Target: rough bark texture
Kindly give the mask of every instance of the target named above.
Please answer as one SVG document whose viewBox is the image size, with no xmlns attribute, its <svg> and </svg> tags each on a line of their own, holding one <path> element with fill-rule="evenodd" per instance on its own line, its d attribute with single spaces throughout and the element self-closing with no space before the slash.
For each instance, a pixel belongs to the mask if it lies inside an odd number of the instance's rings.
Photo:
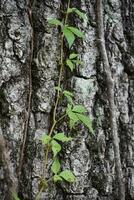
<svg viewBox="0 0 134 200">
<path fill-rule="evenodd" d="M 32 94 L 31 111 L 23 161 L 22 170 L 18 186 L 20 200 L 33 200 L 38 189 L 39 176 L 42 174 L 44 150 L 39 138 L 42 134 L 48 131 L 51 120 L 51 113 L 55 97 L 54 87 L 58 79 L 59 47 L 59 35 L 58 30 L 49 26 L 47 22 L 48 18 L 56 17 L 61 18 L 61 12 L 66 6 L 66 1 L 62 0 L 39 0 L 31 1 L 32 7 L 32 24 L 29 15 L 29 2 L 22 0 L 0 0 L 0 135 L 6 142 L 6 147 L 10 156 L 10 168 L 12 176 L 15 180 L 18 176 L 17 172 L 20 160 L 20 156 L 21 152 L 28 113 L 29 83 L 29 70 L 32 50 L 31 46 L 32 36 L 34 40 L 34 54 L 32 62 L 32 82 L 33 90 Z M 64 146 L 64 150 L 61 154 L 62 164 L 62 169 L 67 168 L 72 170 L 77 178 L 76 182 L 70 185 L 66 184 L 56 185 L 50 184 L 49 188 L 41 195 L 41 200 L 49 200 L 53 199 L 62 200 L 118 200 L 118 186 L 114 158 L 114 153 L 112 135 L 110 127 L 109 106 L 107 92 L 107 82 L 102 60 L 97 44 L 96 4 L 96 0 L 71 0 L 72 7 L 76 7 L 86 12 L 89 20 L 82 24 L 78 18 L 74 17 L 70 18 L 70 23 L 77 25 L 85 32 L 85 38 L 83 42 L 77 40 L 74 49 L 77 49 L 84 63 L 83 67 L 78 67 L 74 74 L 66 72 L 64 83 L 65 87 L 74 91 L 76 102 L 84 104 L 93 120 L 93 124 L 95 132 L 95 136 L 90 136 L 87 130 L 83 127 L 79 127 L 74 135 L 74 140 L 68 145 Z M 125 184 L 126 200 L 134 200 L 134 2 L 130 0 L 103 0 L 104 12 L 104 27 L 106 48 L 113 78 L 115 87 L 114 92 L 116 109 L 121 161 Z M 1 159 L 0 168 L 0 200 L 8 200 L 8 182 L 5 176 L 4 163 Z"/>
</svg>

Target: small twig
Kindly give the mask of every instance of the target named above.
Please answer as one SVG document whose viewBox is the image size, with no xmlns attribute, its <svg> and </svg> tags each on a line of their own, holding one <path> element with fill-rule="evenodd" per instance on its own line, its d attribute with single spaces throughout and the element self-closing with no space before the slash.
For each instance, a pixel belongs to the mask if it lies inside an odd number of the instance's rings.
<svg viewBox="0 0 134 200">
<path fill-rule="evenodd" d="M 104 32 L 103 15 L 103 7 L 102 0 L 97 0 L 97 9 L 96 13 L 97 19 L 97 24 L 98 40 L 100 53 L 103 60 L 103 63 L 106 76 L 107 83 L 108 97 L 109 104 L 110 110 L 110 122 L 112 135 L 114 151 L 115 161 L 116 170 L 118 185 L 119 183 L 119 193 L 118 195 L 120 200 L 125 200 L 125 190 L 123 180 L 123 174 L 121 164 L 120 152 L 119 145 L 118 129 L 116 119 L 116 108 L 114 100 L 114 81 L 112 78 L 109 62 L 105 44 Z"/>
</svg>

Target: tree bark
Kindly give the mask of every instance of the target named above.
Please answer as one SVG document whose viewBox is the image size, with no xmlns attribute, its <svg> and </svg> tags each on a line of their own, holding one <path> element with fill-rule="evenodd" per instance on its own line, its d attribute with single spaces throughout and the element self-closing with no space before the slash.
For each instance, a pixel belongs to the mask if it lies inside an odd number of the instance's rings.
<svg viewBox="0 0 134 200">
<path fill-rule="evenodd" d="M 73 134 L 74 139 L 71 143 L 64 146 L 60 155 L 63 169 L 71 169 L 77 178 L 74 184 L 50 184 L 46 191 L 43 191 L 40 199 L 45 200 L 55 199 L 60 200 L 117 200 L 121 199 L 118 193 L 123 182 L 125 185 L 125 195 L 122 199 L 130 200 L 134 200 L 134 21 L 134 2 L 126 0 L 107 0 L 103 1 L 103 15 L 100 20 L 103 22 L 103 33 L 104 45 L 106 53 L 110 77 L 114 83 L 112 86 L 112 97 L 109 98 L 108 84 L 110 84 L 107 77 L 103 53 L 98 42 L 99 36 L 98 32 L 99 22 L 95 16 L 99 16 L 96 7 L 98 0 L 80 0 L 82 1 L 71 0 L 71 7 L 76 7 L 87 14 L 88 21 L 81 22 L 81 20 L 73 15 L 69 17 L 69 23 L 78 27 L 86 33 L 83 42 L 77 39 L 74 46 L 71 50 L 79 53 L 83 63 L 83 67 L 78 66 L 74 73 L 66 71 L 63 82 L 64 88 L 68 89 L 75 94 L 75 102 L 83 105 L 87 108 L 89 116 L 93 119 L 94 136 L 90 135 L 87 129 L 82 126 L 77 127 L 74 133 L 69 133 L 63 122 L 64 131 L 68 134 Z M 55 93 L 54 86 L 58 83 L 59 69 L 60 40 L 59 30 L 50 26 L 46 20 L 50 18 L 55 18 L 62 19 L 63 11 L 67 6 L 67 1 L 61 0 L 28 0 L 1 0 L 0 5 L 0 114 L 0 200 L 10 200 L 11 196 L 11 192 L 17 192 L 20 200 L 34 200 L 39 188 L 39 179 L 42 174 L 43 166 L 44 148 L 40 141 L 40 136 L 44 133 L 48 133 L 52 118 L 52 111 L 55 100 Z M 112 119 L 114 119 L 116 136 L 117 140 L 113 140 L 112 123 L 111 116 L 113 110 Z M 122 171 L 120 176 L 118 173 L 117 160 Z M 115 107 L 111 111 L 110 98 Z M 64 106 L 60 105 L 59 113 Z M 117 148 L 115 151 L 115 143 L 118 142 Z M 69 51 L 65 49 L 65 55 Z M 122 182 L 118 182 L 120 177 Z M 50 166 L 51 158 L 48 164 Z"/>
</svg>

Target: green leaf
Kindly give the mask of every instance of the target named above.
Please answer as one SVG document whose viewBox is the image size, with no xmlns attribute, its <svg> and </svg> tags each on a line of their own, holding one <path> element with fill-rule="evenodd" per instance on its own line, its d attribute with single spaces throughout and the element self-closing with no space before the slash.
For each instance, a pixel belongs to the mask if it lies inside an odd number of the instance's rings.
<svg viewBox="0 0 134 200">
<path fill-rule="evenodd" d="M 51 142 L 53 154 L 54 154 L 54 158 L 61 150 L 61 145 L 57 142 L 54 140 L 51 141 Z"/>
<path fill-rule="evenodd" d="M 86 20 L 86 16 L 85 13 L 82 12 L 76 8 L 72 7 L 74 8 L 68 8 L 67 13 L 70 13 L 75 12 L 78 16 L 84 20 L 85 18 Z"/>
<path fill-rule="evenodd" d="M 86 17 L 85 13 L 84 13 L 77 9 L 74 10 L 74 11 L 78 16 L 84 20 L 86 19 Z"/>
<path fill-rule="evenodd" d="M 69 103 L 73 104 L 73 100 L 72 97 L 74 96 L 73 93 L 70 92 L 66 90 L 64 90 L 63 93 L 64 95 L 67 99 Z"/>
<path fill-rule="evenodd" d="M 47 144 L 51 141 L 51 137 L 45 134 L 46 135 L 42 135 L 41 139 L 42 143 L 46 145 Z"/>
<path fill-rule="evenodd" d="M 70 170 L 67 170 L 63 171 L 58 175 L 68 182 L 74 182 L 75 181 L 75 177 L 71 171 Z"/>
<path fill-rule="evenodd" d="M 77 28 L 73 27 L 67 27 L 67 29 L 68 29 L 73 33 L 80 38 L 84 38 L 84 34 Z"/>
<path fill-rule="evenodd" d="M 64 27 L 63 30 L 63 32 L 67 41 L 69 45 L 69 49 L 71 47 L 74 42 L 75 38 L 74 34 L 71 32 L 73 31 L 71 31 L 66 27 Z"/>
<path fill-rule="evenodd" d="M 77 115 L 80 121 L 83 122 L 84 125 L 88 127 L 89 130 L 93 133 L 94 132 L 92 127 L 92 123 L 90 118 L 84 115 L 80 114 L 77 113 Z"/>
<path fill-rule="evenodd" d="M 57 19 L 53 18 L 54 19 L 48 19 L 48 23 L 52 25 L 61 26 L 63 25 L 62 22 Z"/>
<path fill-rule="evenodd" d="M 13 200 L 20 200 L 20 197 L 19 199 L 16 193 L 12 193 Z"/>
<path fill-rule="evenodd" d="M 66 64 L 70 69 L 72 71 L 73 71 L 75 67 L 71 60 L 69 59 L 67 59 Z"/>
<path fill-rule="evenodd" d="M 58 175 L 54 175 L 53 178 L 54 182 L 62 181 L 63 179 Z"/>
<path fill-rule="evenodd" d="M 73 93 L 67 90 L 64 90 L 63 93 L 65 95 L 73 97 L 74 96 Z"/>
<path fill-rule="evenodd" d="M 57 134 L 53 137 L 53 138 L 60 141 L 65 142 L 71 141 L 73 139 L 70 137 L 68 137 L 63 134 L 65 133 L 59 133 Z"/>
<path fill-rule="evenodd" d="M 77 54 L 73 53 L 69 55 L 69 59 L 73 59 L 77 57 L 79 55 Z"/>
<path fill-rule="evenodd" d="M 76 114 L 77 113 L 75 113 L 71 111 L 67 111 L 67 114 L 70 120 L 70 128 L 73 128 L 75 124 L 75 123 L 79 121 L 79 119 Z"/>
<path fill-rule="evenodd" d="M 77 8 L 68 8 L 67 11 L 67 13 L 71 13 L 75 11 L 74 10 Z"/>
<path fill-rule="evenodd" d="M 52 172 L 55 174 L 57 174 L 60 170 L 60 163 L 58 159 L 56 158 L 55 158 L 53 163 L 51 167 Z"/>
<path fill-rule="evenodd" d="M 54 89 L 59 91 L 62 92 L 62 89 L 59 87 L 57 86 L 53 88 L 56 88 Z"/>
<path fill-rule="evenodd" d="M 85 113 L 86 111 L 85 107 L 80 105 L 75 105 L 72 110 L 74 112 L 81 113 Z"/>
</svg>

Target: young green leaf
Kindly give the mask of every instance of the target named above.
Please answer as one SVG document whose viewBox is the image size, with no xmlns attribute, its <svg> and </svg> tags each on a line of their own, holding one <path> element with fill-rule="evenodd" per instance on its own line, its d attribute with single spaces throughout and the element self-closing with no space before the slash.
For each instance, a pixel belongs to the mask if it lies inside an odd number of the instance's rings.
<svg viewBox="0 0 134 200">
<path fill-rule="evenodd" d="M 53 154 L 54 154 L 54 158 L 61 150 L 61 145 L 57 142 L 54 140 L 51 141 L 51 142 Z"/>
<path fill-rule="evenodd" d="M 42 143 L 46 145 L 47 144 L 51 141 L 51 137 L 45 134 L 46 135 L 42 135 L 41 139 Z"/>
<path fill-rule="evenodd" d="M 68 110 L 68 107 L 66 111 L 66 112 L 70 120 L 69 124 L 70 122 L 70 128 L 73 128 L 75 124 L 75 123 L 79 121 L 79 119 L 76 114 L 77 113 L 72 112 L 72 110 Z"/>
<path fill-rule="evenodd" d="M 62 177 L 61 177 L 58 175 L 54 175 L 53 178 L 54 182 L 62 181 L 63 180 Z"/>
<path fill-rule="evenodd" d="M 67 11 L 68 14 L 73 12 L 76 8 L 68 8 Z"/>
<path fill-rule="evenodd" d="M 64 90 L 63 93 L 64 95 L 67 99 L 70 104 L 73 104 L 73 99 L 72 98 L 74 95 L 70 92 L 66 90 Z"/>
<path fill-rule="evenodd" d="M 67 27 L 67 29 L 68 29 L 74 34 L 80 38 L 84 38 L 84 34 L 77 28 L 73 27 Z"/>
<path fill-rule="evenodd" d="M 63 93 L 64 95 L 73 97 L 74 96 L 73 93 L 67 90 L 64 90 Z"/>
<path fill-rule="evenodd" d="M 86 17 L 85 13 L 84 13 L 77 9 L 74 10 L 74 11 L 78 16 L 84 20 L 86 19 Z"/>
<path fill-rule="evenodd" d="M 54 158 L 54 161 L 51 167 L 52 172 L 55 174 L 57 174 L 60 170 L 60 163 L 58 159 L 59 158 Z"/>
<path fill-rule="evenodd" d="M 19 199 L 16 193 L 12 193 L 12 196 L 13 200 L 20 200 L 20 197 Z"/>
<path fill-rule="evenodd" d="M 69 48 L 73 45 L 75 38 L 74 34 L 71 32 L 73 31 L 71 31 L 66 27 L 65 26 L 62 30 L 69 45 Z"/>
<path fill-rule="evenodd" d="M 77 113 L 77 115 L 80 121 L 83 122 L 84 125 L 88 127 L 89 130 L 93 133 L 92 123 L 89 117 L 86 116 L 82 114 Z"/>
<path fill-rule="evenodd" d="M 75 66 L 70 59 L 67 59 L 66 64 L 70 69 L 72 72 L 74 70 Z"/>
<path fill-rule="evenodd" d="M 69 55 L 69 59 L 73 59 L 77 57 L 79 55 L 77 54 L 73 53 Z"/>
<path fill-rule="evenodd" d="M 72 138 L 70 137 L 65 136 L 64 133 L 60 133 L 56 134 L 53 138 L 62 142 L 67 142 L 72 140 Z"/>
<path fill-rule="evenodd" d="M 71 171 L 69 170 L 65 170 L 63 171 L 58 175 L 68 182 L 74 182 L 75 181 L 75 177 Z"/>
<path fill-rule="evenodd" d="M 72 110 L 74 112 L 81 113 L 85 113 L 86 111 L 85 107 L 80 105 L 75 105 Z"/>
<path fill-rule="evenodd" d="M 52 25 L 61 26 L 63 25 L 62 22 L 57 19 L 53 18 L 54 19 L 48 19 L 48 23 Z"/>
<path fill-rule="evenodd" d="M 68 8 L 67 13 L 70 13 L 75 12 L 78 16 L 84 20 L 85 18 L 86 20 L 86 16 L 85 13 L 82 12 L 76 8 L 72 7 L 74 8 Z"/>
<path fill-rule="evenodd" d="M 54 89 L 59 91 L 62 92 L 62 89 L 59 87 L 57 86 L 53 88 L 56 88 Z"/>
</svg>

